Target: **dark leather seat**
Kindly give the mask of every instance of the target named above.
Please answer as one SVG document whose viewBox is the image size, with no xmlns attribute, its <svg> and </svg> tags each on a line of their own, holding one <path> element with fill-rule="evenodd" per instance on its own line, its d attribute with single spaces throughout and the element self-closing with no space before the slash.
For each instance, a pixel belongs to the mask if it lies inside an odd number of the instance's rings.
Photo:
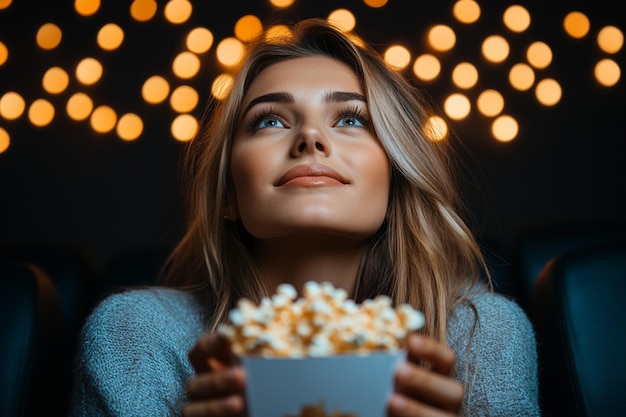
<svg viewBox="0 0 626 417">
<path fill-rule="evenodd" d="M 626 361 L 624 357 L 626 344 L 626 241 L 574 250 L 556 257 L 540 273 L 531 295 L 530 316 L 536 327 L 540 362 L 540 393 L 546 416 L 626 416 L 626 402 L 623 397 L 623 381 L 626 374 Z"/>
<path fill-rule="evenodd" d="M 60 298 L 56 289 L 46 274 L 35 266 L 26 263 L 0 262 L 0 333 L 2 337 L 0 348 L 0 415 L 5 417 L 44 416 L 63 416 L 60 392 L 62 388 L 59 383 L 61 372 L 61 363 L 58 356 L 62 355 L 63 338 Z"/>
</svg>

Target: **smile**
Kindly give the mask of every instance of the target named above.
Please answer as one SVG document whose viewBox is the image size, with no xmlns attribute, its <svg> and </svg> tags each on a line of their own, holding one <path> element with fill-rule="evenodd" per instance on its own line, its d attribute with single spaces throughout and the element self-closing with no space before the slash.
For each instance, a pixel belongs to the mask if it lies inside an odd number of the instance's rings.
<svg viewBox="0 0 626 417">
<path fill-rule="evenodd" d="M 275 184 L 277 186 L 304 186 L 313 187 L 322 186 L 343 185 L 348 183 L 348 181 L 336 171 L 324 165 L 299 165 L 286 171 Z"/>
</svg>

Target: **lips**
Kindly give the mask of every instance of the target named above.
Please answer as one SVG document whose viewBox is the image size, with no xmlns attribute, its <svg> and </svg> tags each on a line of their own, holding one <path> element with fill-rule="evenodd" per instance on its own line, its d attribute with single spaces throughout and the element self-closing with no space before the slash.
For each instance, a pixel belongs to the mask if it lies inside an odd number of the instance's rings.
<svg viewBox="0 0 626 417">
<path fill-rule="evenodd" d="M 282 186 L 294 183 L 298 183 L 314 185 L 329 185 L 333 183 L 340 184 L 347 184 L 348 182 L 343 176 L 336 171 L 324 165 L 315 164 L 313 165 L 299 165 L 290 169 L 283 174 L 275 184 L 277 186 Z"/>
</svg>

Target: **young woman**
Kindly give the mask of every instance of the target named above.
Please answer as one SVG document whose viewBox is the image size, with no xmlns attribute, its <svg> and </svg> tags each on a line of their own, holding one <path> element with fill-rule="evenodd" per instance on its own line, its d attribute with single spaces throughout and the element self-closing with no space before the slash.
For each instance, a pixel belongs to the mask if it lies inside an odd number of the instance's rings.
<svg viewBox="0 0 626 417">
<path fill-rule="evenodd" d="M 451 172 L 452 151 L 445 141 L 428 141 L 423 128 L 430 111 L 417 90 L 367 46 L 359 46 L 335 28 L 319 20 L 306 20 L 294 26 L 290 38 L 261 39 L 250 47 L 228 97 L 211 110 L 211 118 L 189 149 L 191 225 L 171 257 L 165 288 L 130 291 L 110 297 L 98 306 L 85 326 L 73 405 L 73 415 L 128 415 L 245 416 L 245 372 L 233 358 L 227 341 L 214 332 L 218 324 L 226 321 L 228 312 L 242 296 L 257 301 L 273 292 L 279 283 L 290 283 L 299 289 L 308 280 L 327 281 L 346 290 L 357 302 L 384 293 L 398 303 L 409 303 L 426 315 L 425 329 L 409 339 L 407 361 L 397 369 L 394 393 L 389 402 L 389 416 L 534 416 L 539 415 L 535 340 L 530 323 L 517 304 L 491 292 L 478 278 L 485 266 L 478 245 L 457 212 L 457 194 Z"/>
</svg>

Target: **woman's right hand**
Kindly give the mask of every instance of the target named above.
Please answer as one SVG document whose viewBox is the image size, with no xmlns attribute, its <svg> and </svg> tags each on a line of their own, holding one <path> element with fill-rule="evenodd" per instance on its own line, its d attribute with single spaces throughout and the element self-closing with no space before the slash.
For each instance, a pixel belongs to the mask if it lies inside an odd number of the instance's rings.
<svg viewBox="0 0 626 417">
<path fill-rule="evenodd" d="M 188 401 L 183 410 L 183 417 L 218 416 L 246 416 L 245 391 L 245 374 L 243 368 L 238 364 L 231 350 L 230 343 L 227 338 L 218 333 L 207 333 L 198 340 L 188 355 L 195 372 L 194 376 L 188 383 Z"/>
</svg>

